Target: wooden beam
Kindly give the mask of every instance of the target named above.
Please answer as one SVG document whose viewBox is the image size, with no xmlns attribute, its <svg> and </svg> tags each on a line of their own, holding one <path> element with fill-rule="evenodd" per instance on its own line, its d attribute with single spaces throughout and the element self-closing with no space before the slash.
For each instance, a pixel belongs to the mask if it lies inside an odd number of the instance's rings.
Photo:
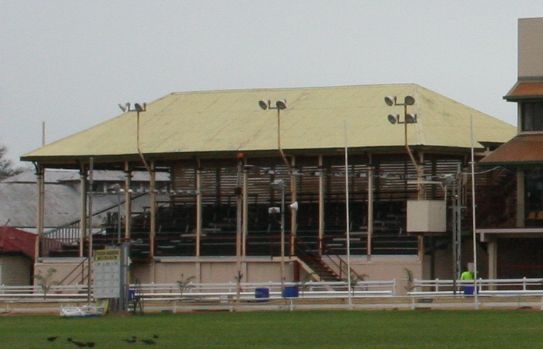
<svg viewBox="0 0 543 349">
<path fill-rule="evenodd" d="M 150 165 L 149 192 L 150 220 L 149 243 L 149 257 L 153 259 L 155 252 L 156 225 L 156 215 L 157 211 L 156 196 L 156 171 L 155 162 L 151 161 Z"/>
<path fill-rule="evenodd" d="M 318 220 L 318 239 L 319 243 L 318 248 L 319 254 L 322 255 L 324 247 L 323 244 L 325 229 L 325 209 L 324 201 L 325 179 L 323 161 L 323 156 L 319 154 L 318 159 L 319 175 L 318 212 L 319 215 Z"/>
<path fill-rule="evenodd" d="M 368 168 L 368 174 L 367 172 L 368 180 L 368 190 L 367 223 L 367 261 L 371 260 L 372 252 L 372 243 L 374 228 L 374 183 L 374 169 L 371 164 L 371 159 Z"/>
<path fill-rule="evenodd" d="M 87 175 L 85 166 L 82 164 L 80 168 L 80 221 L 79 252 L 79 257 L 84 257 L 84 245 L 87 226 Z"/>
<path fill-rule="evenodd" d="M 247 245 L 248 223 L 248 175 L 247 170 L 244 166 L 242 174 L 242 233 L 242 256 L 246 257 L 247 253 Z M 247 163 L 245 158 L 244 165 L 248 164 Z"/>
<path fill-rule="evenodd" d="M 295 247 L 297 231 L 297 209 L 291 207 L 291 222 L 290 245 L 290 255 L 293 256 L 295 255 Z M 290 174 L 290 178 L 291 203 L 297 202 L 297 179 L 293 172 Z M 291 156 L 291 166 L 293 170 L 295 166 L 295 156 Z"/>
<path fill-rule="evenodd" d="M 196 249 L 195 254 L 198 258 L 201 253 L 201 245 L 202 223 L 202 195 L 201 190 L 202 188 L 201 183 L 202 179 L 201 173 L 202 171 L 200 167 L 200 162 L 198 159 L 197 163 L 196 174 Z"/>
<path fill-rule="evenodd" d="M 129 241 L 131 237 L 131 217 L 132 211 L 131 213 L 132 208 L 131 191 L 131 178 L 132 176 L 129 162 L 125 161 L 124 167 L 125 175 L 125 186 L 124 184 L 125 200 L 125 241 Z"/>
<path fill-rule="evenodd" d="M 45 202 L 44 198 L 45 192 L 44 188 L 45 178 L 45 170 L 42 165 L 38 165 L 36 170 L 37 182 L 38 199 L 37 216 L 37 235 L 35 241 L 34 262 L 37 263 L 40 255 L 40 241 L 44 231 L 44 206 Z"/>
</svg>

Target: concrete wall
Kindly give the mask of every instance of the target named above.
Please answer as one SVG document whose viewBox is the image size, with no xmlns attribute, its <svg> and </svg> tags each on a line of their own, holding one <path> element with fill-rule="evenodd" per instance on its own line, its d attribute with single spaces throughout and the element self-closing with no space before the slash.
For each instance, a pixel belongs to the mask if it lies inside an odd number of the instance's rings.
<svg viewBox="0 0 543 349">
<path fill-rule="evenodd" d="M 396 293 L 403 294 L 407 291 L 408 285 L 408 269 L 413 277 L 421 280 L 423 270 L 421 262 L 416 255 L 409 255 L 407 256 L 373 256 L 369 262 L 365 256 L 351 256 L 351 268 L 366 280 L 389 280 L 396 279 L 397 284 Z M 335 270 L 334 263 L 327 263 Z M 337 258 L 333 256 L 329 257 L 337 262 Z M 346 261 L 346 256 L 342 256 L 343 261 Z M 325 257 L 324 262 L 328 261 Z"/>
<path fill-rule="evenodd" d="M 86 280 L 82 280 L 82 276 L 83 268 L 88 267 L 85 262 L 82 266 L 81 263 L 85 258 L 47 258 L 34 265 L 34 274 L 36 275 L 40 274 L 45 276 L 50 268 L 57 270 L 53 274 L 50 281 L 55 282 L 59 282 L 67 277 L 67 278 L 64 284 L 86 284 Z"/>
<path fill-rule="evenodd" d="M 543 77 L 543 18 L 528 18 L 524 19 L 519 19 L 518 36 L 518 74 L 519 78 L 533 77 Z"/>
<path fill-rule="evenodd" d="M 195 282 L 210 283 L 218 283 L 235 282 L 235 278 L 238 274 L 237 265 L 237 261 L 233 258 L 226 257 L 220 258 L 203 258 L 172 258 L 158 259 L 154 264 L 134 264 L 131 266 L 132 274 L 132 280 L 138 279 L 139 283 L 174 283 L 182 278 L 194 277 Z M 262 258 L 254 257 L 249 257 L 241 264 L 242 282 L 257 282 L 280 281 L 280 264 L 278 260 L 267 257 Z M 287 280 L 292 280 L 294 276 L 295 266 L 295 262 L 287 259 L 285 266 L 285 276 Z"/>
<path fill-rule="evenodd" d="M 32 268 L 32 263 L 30 259 L 24 256 L 0 256 L 0 284 L 3 285 L 10 286 L 29 285 L 31 284 Z"/>
</svg>

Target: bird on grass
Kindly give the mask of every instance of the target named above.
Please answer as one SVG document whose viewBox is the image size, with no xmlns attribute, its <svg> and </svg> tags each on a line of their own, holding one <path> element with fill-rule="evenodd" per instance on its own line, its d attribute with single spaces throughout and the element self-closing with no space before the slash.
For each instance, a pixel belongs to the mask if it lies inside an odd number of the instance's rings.
<svg viewBox="0 0 543 349">
<path fill-rule="evenodd" d="M 158 339 L 160 337 L 156 334 L 153 334 L 152 338 L 154 339 Z"/>
<path fill-rule="evenodd" d="M 152 339 L 143 339 L 140 341 L 147 345 L 152 345 L 157 344 L 155 343 L 157 342 Z"/>
<path fill-rule="evenodd" d="M 50 336 L 52 337 L 47 337 L 47 341 L 53 342 L 54 341 L 59 337 L 57 336 Z"/>
<path fill-rule="evenodd" d="M 78 347 L 83 348 L 81 347 L 86 347 L 87 345 L 87 343 L 76 341 L 72 340 L 71 343 L 72 343 Z"/>
<path fill-rule="evenodd" d="M 92 343 L 92 347 L 93 345 L 94 347 L 94 343 L 92 342 L 85 343 L 83 342 L 76 341 L 70 337 L 68 337 L 67 340 L 68 342 L 72 343 L 78 347 L 87 347 L 87 346 L 91 347 L 91 345 L 87 345 L 90 343 Z"/>
<path fill-rule="evenodd" d="M 130 344 L 133 344 L 137 342 L 137 337 L 135 336 L 133 336 L 127 339 L 124 339 L 124 341 Z"/>
</svg>

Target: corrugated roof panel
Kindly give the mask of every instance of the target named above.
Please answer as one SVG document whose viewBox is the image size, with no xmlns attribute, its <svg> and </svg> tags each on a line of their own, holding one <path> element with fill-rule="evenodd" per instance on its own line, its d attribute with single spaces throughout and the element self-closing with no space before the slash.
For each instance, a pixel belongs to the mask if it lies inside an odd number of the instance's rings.
<svg viewBox="0 0 543 349">
<path fill-rule="evenodd" d="M 199 92 L 173 93 L 147 105 L 147 111 L 140 114 L 141 127 L 140 138 L 142 151 L 146 154 L 273 150 L 277 148 L 276 111 L 272 110 L 263 111 L 258 105 L 260 99 L 287 99 L 288 108 L 281 113 L 281 137 L 283 149 L 308 149 L 339 148 L 344 147 L 343 122 L 347 121 L 349 128 L 348 138 L 350 147 L 380 147 L 403 146 L 403 125 L 390 125 L 386 116 L 392 113 L 403 114 L 403 107 L 388 107 L 382 98 L 387 95 L 395 95 L 401 98 L 407 94 L 415 96 L 417 103 L 409 108 L 409 112 L 418 114 L 418 123 L 409 125 L 409 144 L 448 147 L 469 147 L 469 116 L 473 115 L 477 141 L 506 142 L 516 133 L 515 127 L 414 84 L 278 89 L 263 89 Z M 92 156 L 136 155 L 136 113 L 130 111 L 94 127 L 45 146 L 23 156 L 23 160 L 45 161 L 52 158 L 74 158 Z"/>
</svg>

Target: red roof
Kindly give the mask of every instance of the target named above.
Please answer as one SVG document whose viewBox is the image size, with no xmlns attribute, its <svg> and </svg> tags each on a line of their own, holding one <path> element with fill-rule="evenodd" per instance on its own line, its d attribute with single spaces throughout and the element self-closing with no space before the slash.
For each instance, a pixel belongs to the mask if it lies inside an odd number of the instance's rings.
<svg viewBox="0 0 543 349">
<path fill-rule="evenodd" d="M 518 81 L 512 89 L 508 93 L 504 98 L 509 101 L 514 101 L 522 99 L 539 98 L 543 97 L 543 81 Z"/>
<path fill-rule="evenodd" d="M 14 228 L 10 227 L 2 226 L 0 228 L 0 253 L 21 253 L 33 259 L 34 257 L 36 234 L 31 233 Z"/>
<path fill-rule="evenodd" d="M 482 164 L 503 165 L 516 165 L 543 164 L 543 134 L 523 134 L 518 135 L 508 142 L 499 147 L 481 161 Z"/>
</svg>

